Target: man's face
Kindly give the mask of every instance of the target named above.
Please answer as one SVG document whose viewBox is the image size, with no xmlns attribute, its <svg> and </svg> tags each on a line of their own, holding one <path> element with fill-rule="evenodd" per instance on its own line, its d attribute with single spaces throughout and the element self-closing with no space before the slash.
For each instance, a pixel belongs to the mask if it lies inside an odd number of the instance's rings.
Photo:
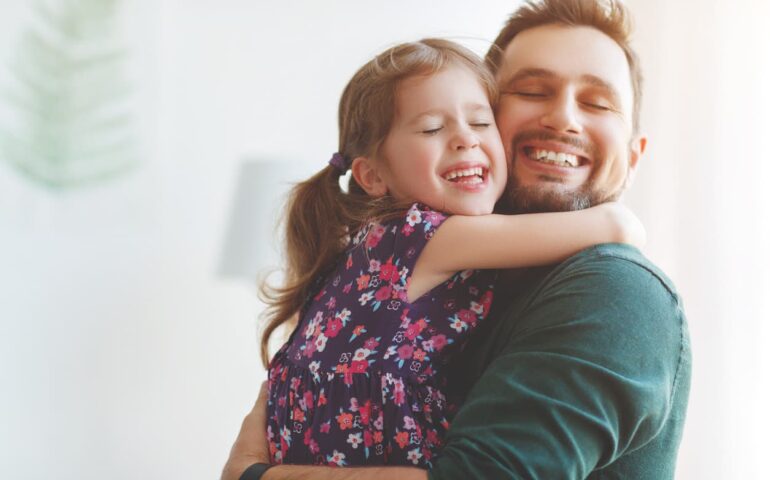
<svg viewBox="0 0 770 480">
<path fill-rule="evenodd" d="M 514 38 L 505 50 L 503 63 L 497 75 L 501 96 L 496 115 L 498 125 L 510 166 L 505 208 L 514 212 L 564 211 L 584 208 L 617 198 L 631 178 L 646 145 L 646 137 L 633 135 L 632 121 L 633 97 L 629 67 L 623 50 L 609 37 L 593 28 L 547 25 L 523 31 Z"/>
</svg>

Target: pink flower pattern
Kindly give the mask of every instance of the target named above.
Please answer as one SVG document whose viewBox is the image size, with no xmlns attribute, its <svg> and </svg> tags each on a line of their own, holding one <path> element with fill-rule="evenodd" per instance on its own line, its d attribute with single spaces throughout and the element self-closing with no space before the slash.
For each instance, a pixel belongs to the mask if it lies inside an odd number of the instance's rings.
<svg viewBox="0 0 770 480">
<path fill-rule="evenodd" d="M 272 462 L 337 466 L 372 465 L 405 465 L 430 468 L 439 452 L 449 424 L 448 415 L 452 408 L 446 397 L 446 366 L 450 357 L 459 351 L 471 332 L 488 315 L 496 272 L 489 270 L 471 270 L 459 272 L 413 303 L 408 303 L 406 294 L 409 278 L 420 253 L 447 216 L 415 203 L 401 219 L 368 225 L 353 236 L 337 268 L 319 283 L 302 310 L 302 316 L 289 340 L 274 357 L 269 368 L 268 443 Z"/>
</svg>

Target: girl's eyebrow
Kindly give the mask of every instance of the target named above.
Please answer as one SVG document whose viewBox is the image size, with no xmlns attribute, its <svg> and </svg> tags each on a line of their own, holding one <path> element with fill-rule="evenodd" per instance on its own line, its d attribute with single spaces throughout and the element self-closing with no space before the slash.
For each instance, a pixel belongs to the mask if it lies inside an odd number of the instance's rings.
<svg viewBox="0 0 770 480">
<path fill-rule="evenodd" d="M 492 111 L 492 107 L 488 104 L 480 103 L 473 103 L 466 105 L 466 107 L 469 111 L 475 112 L 480 111 Z"/>
<path fill-rule="evenodd" d="M 432 109 L 421 112 L 409 119 L 407 124 L 411 125 L 416 123 L 426 117 L 438 117 L 444 115 L 445 111 L 439 108 Z M 491 113 L 493 110 L 489 104 L 481 103 L 468 103 L 463 107 L 469 112 L 476 113 L 480 111 L 487 111 Z"/>
<path fill-rule="evenodd" d="M 441 116 L 441 110 L 437 109 L 432 109 L 425 111 L 421 112 L 411 117 L 406 123 L 407 125 L 412 126 L 418 123 L 422 120 L 427 117 L 436 117 Z"/>
</svg>

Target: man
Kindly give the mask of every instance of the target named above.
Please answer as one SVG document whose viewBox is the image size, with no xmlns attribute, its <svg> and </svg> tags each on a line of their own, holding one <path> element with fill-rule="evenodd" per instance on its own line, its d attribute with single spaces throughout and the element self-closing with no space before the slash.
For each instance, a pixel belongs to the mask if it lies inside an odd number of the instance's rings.
<svg viewBox="0 0 770 480">
<path fill-rule="evenodd" d="M 278 466 L 264 472 L 262 479 L 458 479 L 481 478 L 594 479 L 613 478 L 658 480 L 672 478 L 686 409 L 690 377 L 690 352 L 686 323 L 679 299 L 670 281 L 633 247 L 611 244 L 587 249 L 557 266 L 507 273 L 496 290 L 496 304 L 490 319 L 472 339 L 455 369 L 454 386 L 468 394 L 452 423 L 444 449 L 430 472 L 402 467 L 345 468 Z M 511 168 L 507 204 L 512 213 L 578 209 L 618 198 L 632 178 L 646 145 L 646 138 L 638 132 L 641 77 L 637 60 L 628 43 L 627 10 L 616 0 L 544 0 L 521 7 L 510 19 L 487 56 L 502 93 L 496 116 Z M 222 478 L 236 480 L 251 463 L 268 462 L 264 449 L 264 404 L 259 402 L 245 421 Z M 564 155 L 577 156 L 576 167 Z M 248 473 L 258 473 L 263 467 L 256 465 Z"/>
</svg>

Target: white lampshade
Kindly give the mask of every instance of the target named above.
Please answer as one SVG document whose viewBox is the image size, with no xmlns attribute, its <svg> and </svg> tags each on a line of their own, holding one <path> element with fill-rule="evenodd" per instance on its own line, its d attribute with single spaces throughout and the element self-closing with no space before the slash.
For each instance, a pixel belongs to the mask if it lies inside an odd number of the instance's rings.
<svg viewBox="0 0 770 480">
<path fill-rule="evenodd" d="M 254 282 L 259 274 L 267 269 L 280 266 L 281 233 L 276 227 L 280 217 L 283 213 L 287 194 L 295 183 L 308 177 L 312 173 L 305 163 L 287 160 L 272 160 L 250 159 L 243 162 L 240 167 L 228 224 L 220 259 L 218 272 L 221 276 Z"/>
</svg>

